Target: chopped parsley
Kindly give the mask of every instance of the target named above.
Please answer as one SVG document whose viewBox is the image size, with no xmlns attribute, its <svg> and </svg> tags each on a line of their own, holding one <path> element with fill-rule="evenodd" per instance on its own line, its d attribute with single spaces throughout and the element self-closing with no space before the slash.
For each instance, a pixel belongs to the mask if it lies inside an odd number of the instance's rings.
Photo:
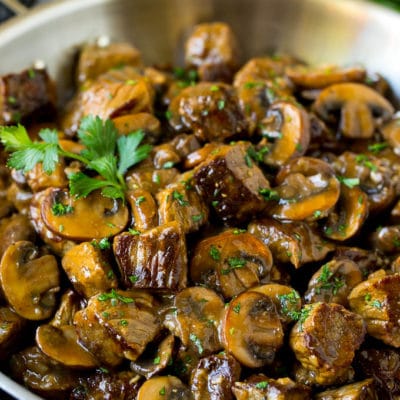
<svg viewBox="0 0 400 400">
<path fill-rule="evenodd" d="M 172 161 L 168 161 L 164 163 L 162 167 L 164 169 L 172 169 L 170 168 L 174 167 L 175 163 Z"/>
<path fill-rule="evenodd" d="M 181 193 L 175 190 L 174 190 L 172 194 L 172 199 L 177 201 L 180 206 L 188 206 L 190 203 L 186 200 L 184 199 L 184 195 Z"/>
<path fill-rule="evenodd" d="M 115 289 L 112 289 L 111 292 L 107 293 L 103 293 L 98 295 L 98 299 L 99 301 L 116 300 L 120 301 L 123 303 L 133 303 L 135 299 L 118 294 Z"/>
<path fill-rule="evenodd" d="M 233 230 L 233 234 L 237 235 L 248 232 L 245 230 L 247 229 L 242 229 L 236 228 Z"/>
<path fill-rule="evenodd" d="M 140 196 L 136 199 L 135 203 L 136 205 L 140 205 L 142 203 L 146 201 L 146 200 L 145 196 Z"/>
<path fill-rule="evenodd" d="M 141 232 L 140 231 L 135 229 L 129 228 L 128 230 L 128 234 L 129 233 L 132 235 L 136 236 L 141 234 Z"/>
<path fill-rule="evenodd" d="M 219 250 L 216 246 L 213 245 L 210 247 L 209 254 L 214 261 L 219 261 L 221 258 L 221 254 Z"/>
<path fill-rule="evenodd" d="M 217 106 L 218 110 L 220 110 L 220 111 L 224 109 L 225 107 L 225 100 L 222 100 L 222 99 L 218 101 Z"/>
<path fill-rule="evenodd" d="M 130 282 L 134 283 L 138 282 L 139 278 L 137 275 L 130 275 L 129 278 Z"/>
<path fill-rule="evenodd" d="M 259 194 L 261 194 L 264 198 L 264 199 L 268 201 L 269 200 L 277 201 L 281 198 L 280 197 L 277 191 L 269 188 L 260 188 L 259 190 Z"/>
<path fill-rule="evenodd" d="M 337 176 L 338 181 L 346 186 L 351 189 L 355 187 L 356 186 L 360 185 L 360 181 L 359 178 L 348 178 L 340 176 Z"/>
<path fill-rule="evenodd" d="M 241 304 L 239 303 L 233 307 L 233 311 L 237 314 L 241 313 L 240 312 L 241 306 Z"/>
<path fill-rule="evenodd" d="M 344 279 L 342 278 L 332 276 L 335 274 L 329 268 L 328 264 L 324 264 L 322 267 L 321 272 L 316 281 L 320 284 L 316 288 L 316 293 L 319 294 L 321 290 L 331 290 L 332 294 L 335 295 L 338 293 L 339 289 L 345 285 Z"/>
<path fill-rule="evenodd" d="M 160 356 L 158 356 L 154 358 L 153 363 L 155 365 L 161 364 L 160 363 L 161 359 Z"/>
<path fill-rule="evenodd" d="M 201 213 L 196 215 L 192 215 L 192 217 L 191 217 L 194 222 L 198 222 L 202 220 L 203 218 L 203 214 Z"/>
<path fill-rule="evenodd" d="M 215 92 L 220 90 L 220 88 L 216 85 L 212 85 L 210 89 L 212 91 L 210 92 Z"/>
<path fill-rule="evenodd" d="M 390 146 L 389 145 L 387 142 L 380 142 L 382 143 L 377 143 L 368 146 L 368 150 L 376 154 L 380 152 Z"/>
<path fill-rule="evenodd" d="M 378 169 L 378 167 L 374 164 L 372 162 L 369 158 L 369 157 L 364 154 L 358 154 L 356 157 L 356 162 L 359 164 L 364 166 L 368 168 L 373 172 L 376 172 Z"/>
<path fill-rule="evenodd" d="M 299 311 L 293 310 L 293 307 L 297 306 L 299 303 L 300 297 L 297 291 L 293 290 L 289 293 L 280 295 L 277 296 L 280 302 L 281 306 L 281 310 L 283 314 L 294 320 L 297 320 Z"/>
<path fill-rule="evenodd" d="M 108 238 L 103 238 L 98 241 L 96 240 L 92 240 L 91 242 L 92 246 L 101 250 L 111 249 L 111 245 Z"/>
<path fill-rule="evenodd" d="M 189 338 L 194 344 L 197 348 L 199 354 L 201 355 L 204 351 L 204 349 L 200 340 L 195 334 L 191 333 L 189 337 Z"/>
<path fill-rule="evenodd" d="M 268 386 L 269 385 L 268 381 L 263 381 L 259 382 L 254 386 L 258 389 L 266 389 Z"/>
<path fill-rule="evenodd" d="M 243 268 L 246 264 L 247 263 L 245 259 L 244 258 L 236 257 L 231 257 L 227 259 L 227 262 L 230 268 L 222 269 L 221 272 L 224 275 L 226 275 L 233 271 L 233 270 Z"/>
<path fill-rule="evenodd" d="M 159 391 L 159 394 L 163 396 L 166 394 L 166 389 L 164 385 Z"/>
<path fill-rule="evenodd" d="M 51 208 L 51 211 L 54 216 L 63 216 L 74 212 L 74 207 L 70 205 L 65 205 L 59 202 L 54 202 Z"/>
</svg>

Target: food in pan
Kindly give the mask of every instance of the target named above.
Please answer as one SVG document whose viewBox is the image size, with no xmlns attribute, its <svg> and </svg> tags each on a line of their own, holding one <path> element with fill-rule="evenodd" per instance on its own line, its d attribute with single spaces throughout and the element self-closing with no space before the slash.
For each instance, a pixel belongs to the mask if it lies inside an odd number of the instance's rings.
<svg viewBox="0 0 400 400">
<path fill-rule="evenodd" d="M 371 399 L 396 398 L 400 392 L 400 316 L 400 121 L 386 79 L 359 66 L 311 66 L 289 55 L 258 56 L 241 65 L 236 37 L 225 23 L 207 23 L 196 26 L 185 44 L 185 67 L 144 66 L 139 51 L 128 43 L 93 43 L 82 45 L 76 66 L 76 92 L 64 108 L 57 110 L 55 84 L 44 69 L 33 68 L 1 77 L 0 109 L 2 152 L 0 207 L 0 355 L 2 370 L 46 399 L 222 399 Z"/>
</svg>

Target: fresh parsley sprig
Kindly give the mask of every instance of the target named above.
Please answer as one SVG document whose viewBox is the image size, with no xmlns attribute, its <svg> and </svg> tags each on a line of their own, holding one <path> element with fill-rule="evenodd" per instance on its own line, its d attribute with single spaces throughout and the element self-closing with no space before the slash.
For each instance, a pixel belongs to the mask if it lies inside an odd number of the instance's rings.
<svg viewBox="0 0 400 400">
<path fill-rule="evenodd" d="M 23 125 L 0 127 L 0 139 L 7 151 L 11 152 L 7 165 L 12 168 L 26 172 L 32 170 L 36 164 L 41 163 L 45 172 L 51 174 L 55 169 L 60 157 L 75 159 L 83 163 L 87 169 L 96 171 L 102 179 L 91 177 L 82 172 L 73 173 L 69 177 L 70 192 L 78 198 L 87 196 L 94 190 L 101 189 L 102 194 L 106 197 L 123 200 L 125 196 L 126 184 L 123 176 L 129 168 L 147 158 L 151 150 L 151 146 L 147 144 L 140 145 L 144 137 L 144 133 L 139 130 L 128 135 L 118 137 L 118 132 L 111 120 L 102 121 L 100 117 L 90 116 L 82 118 L 78 131 L 78 137 L 85 147 L 81 153 L 77 154 L 63 150 L 59 145 L 57 130 L 45 129 L 40 131 L 39 136 L 43 141 L 32 141 Z"/>
</svg>

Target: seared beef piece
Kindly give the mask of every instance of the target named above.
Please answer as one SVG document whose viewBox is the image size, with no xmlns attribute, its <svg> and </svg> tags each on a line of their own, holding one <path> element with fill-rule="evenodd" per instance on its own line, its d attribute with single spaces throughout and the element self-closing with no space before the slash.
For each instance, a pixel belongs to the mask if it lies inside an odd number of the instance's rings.
<svg viewBox="0 0 400 400">
<path fill-rule="evenodd" d="M 232 78 L 233 74 L 237 68 L 239 60 L 239 51 L 236 39 L 230 27 L 224 23 L 216 22 L 218 23 L 205 23 L 197 25 L 186 42 L 185 51 L 185 60 L 187 65 L 197 67 L 201 79 L 207 81 L 224 81 L 229 82 Z"/>
<path fill-rule="evenodd" d="M 111 43 L 106 45 L 102 45 L 98 43 L 88 43 L 84 45 L 80 51 L 76 73 L 76 80 L 78 84 L 81 84 L 88 80 L 93 80 L 103 73 L 111 69 L 118 69 L 127 66 L 131 66 L 138 67 L 142 65 L 140 52 L 130 44 L 121 42 L 122 43 Z"/>
<path fill-rule="evenodd" d="M 201 148 L 201 146 L 198 140 L 194 134 L 183 134 L 185 133 L 176 135 L 172 140 L 171 144 L 182 159 L 187 157 L 191 153 Z"/>
<path fill-rule="evenodd" d="M 77 292 L 87 298 L 105 291 L 118 287 L 118 282 L 110 264 L 100 248 L 89 242 L 84 242 L 74 247 L 65 253 L 62 259 L 62 266 L 67 275 Z"/>
<path fill-rule="evenodd" d="M 16 74 L 10 74 L 0 77 L 0 124 L 14 124 L 19 122 L 34 121 L 39 121 L 43 120 L 48 121 L 54 120 L 56 107 L 56 93 L 55 86 L 45 69 L 29 69 Z"/>
<path fill-rule="evenodd" d="M 363 381 L 350 384 L 334 389 L 327 390 L 323 392 L 318 393 L 315 397 L 316 400 L 338 400 L 342 399 L 351 400 L 378 400 L 379 398 L 377 393 L 375 389 L 374 380 L 372 379 L 367 379 Z"/>
<path fill-rule="evenodd" d="M 231 388 L 234 383 L 240 378 L 241 367 L 237 360 L 229 355 L 222 353 L 206 357 L 201 359 L 196 368 L 192 373 L 191 380 L 191 389 L 195 400 L 233 400 L 234 398 Z"/>
<path fill-rule="evenodd" d="M 126 67 L 119 70 L 111 70 L 101 75 L 95 80 L 87 85 L 69 104 L 61 122 L 61 126 L 67 134 L 72 135 L 76 132 L 79 123 L 82 117 L 89 115 L 96 115 L 103 119 L 114 118 L 127 114 L 133 114 L 143 112 L 153 112 L 154 91 L 150 83 L 135 69 L 131 67 Z"/>
<path fill-rule="evenodd" d="M 163 289 L 178 290 L 186 287 L 187 279 L 187 260 L 185 236 L 179 225 L 175 222 L 171 222 L 138 234 L 124 232 L 114 238 L 113 248 L 116 259 L 121 273 L 123 285 L 128 288 L 133 287 L 140 288 Z"/>
<path fill-rule="evenodd" d="M 364 338 L 366 331 L 363 319 L 358 315 L 349 311 L 339 304 L 329 303 L 313 303 L 303 308 L 301 317 L 292 330 L 290 336 L 290 346 L 303 367 L 314 372 L 313 377 L 315 384 L 326 385 L 333 384 L 342 375 L 347 371 L 353 360 L 355 352 L 361 344 Z"/>
<path fill-rule="evenodd" d="M 384 270 L 379 270 L 369 276 L 367 280 L 363 281 L 354 288 L 348 297 L 350 306 L 352 310 L 360 315 L 366 322 L 368 334 L 394 347 L 400 348 L 400 310 L 399 306 L 400 300 L 400 274 L 387 275 Z"/>
<path fill-rule="evenodd" d="M 221 146 L 215 153 L 210 155 L 206 160 L 195 168 L 194 173 L 194 180 L 196 188 L 208 204 L 212 205 L 218 217 L 227 225 L 237 225 L 248 220 L 265 209 L 267 203 L 259 192 L 261 189 L 269 189 L 269 182 L 255 163 L 250 160 L 247 151 L 250 145 L 241 142 L 232 146 Z"/>
<path fill-rule="evenodd" d="M 178 132 L 187 131 L 193 132 L 200 141 L 223 141 L 241 133 L 246 129 L 246 123 L 238 105 L 238 101 L 231 87 L 225 84 L 200 83 L 186 88 L 172 100 L 168 110 L 170 114 L 169 124 Z"/>
<path fill-rule="evenodd" d="M 50 187 L 55 187 L 66 188 L 68 185 L 68 181 L 67 176 L 65 172 L 65 161 L 61 158 L 57 164 L 54 171 L 50 175 L 43 170 L 42 163 L 36 164 L 36 166 L 26 174 L 27 183 L 30 189 L 35 193 L 41 191 Z"/>
<path fill-rule="evenodd" d="M 237 400 L 259 400 L 264 399 L 295 400 L 307 400 L 311 398 L 311 389 L 307 386 L 293 381 L 289 378 L 272 379 L 262 374 L 254 375 L 242 382 L 238 381 L 234 383 L 232 390 Z"/>
<path fill-rule="evenodd" d="M 122 363 L 123 357 L 123 349 L 120 343 L 116 339 L 99 320 L 96 316 L 94 307 L 88 307 L 75 313 L 73 322 L 79 338 L 79 342 L 93 354 L 95 354 L 100 363 L 108 367 L 115 367 Z"/>
<path fill-rule="evenodd" d="M 13 355 L 10 361 L 10 365 L 13 377 L 18 381 L 22 383 L 31 390 L 46 398 L 55 399 L 65 399 L 72 389 L 79 385 L 79 377 L 80 373 L 66 367 L 47 356 L 37 347 L 33 346 Z"/>
<path fill-rule="evenodd" d="M 24 319 L 17 314 L 9 307 L 0 307 L 0 359 L 1 361 L 9 359 L 10 354 L 15 351 L 15 347 L 20 340 L 23 336 L 23 330 L 26 324 Z"/>
<path fill-rule="evenodd" d="M 209 210 L 201 196 L 196 192 L 194 188 L 184 183 L 174 183 L 169 185 L 164 189 L 157 193 L 156 197 L 159 207 L 158 209 L 159 221 L 161 225 L 171 222 L 176 221 L 185 233 L 195 232 L 208 221 Z"/>
<path fill-rule="evenodd" d="M 70 400 L 131 400 L 136 399 L 138 391 L 142 382 L 138 375 L 133 372 L 128 371 L 114 372 L 104 372 L 100 370 L 96 370 L 95 372 L 86 377 L 81 377 L 79 380 L 79 386 L 73 389 L 69 399 Z"/>
<path fill-rule="evenodd" d="M 248 231 L 264 242 L 270 249 L 275 260 L 284 263 L 291 263 L 296 269 L 307 263 L 323 260 L 329 252 L 334 250 L 334 244 L 323 239 L 319 234 L 316 229 L 309 224 L 301 221 L 278 221 L 274 219 L 264 218 L 250 223 L 248 227 Z"/>
<path fill-rule="evenodd" d="M 400 393 L 400 351 L 390 347 L 384 347 L 382 348 L 364 348 L 357 353 L 355 360 L 355 367 L 364 377 L 373 378 L 376 386 L 376 390 L 380 399 L 396 400 L 399 399 Z"/>
</svg>

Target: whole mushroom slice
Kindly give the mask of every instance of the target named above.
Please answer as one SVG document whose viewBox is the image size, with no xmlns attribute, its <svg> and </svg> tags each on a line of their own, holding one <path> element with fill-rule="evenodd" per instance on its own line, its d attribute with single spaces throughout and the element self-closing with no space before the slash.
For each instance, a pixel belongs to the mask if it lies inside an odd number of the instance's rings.
<svg viewBox="0 0 400 400">
<path fill-rule="evenodd" d="M 144 382 L 144 383 L 140 388 L 137 395 L 137 400 L 183 400 L 181 399 L 189 400 L 193 400 L 192 394 L 189 388 L 185 385 L 184 385 L 180 379 L 174 376 L 157 376 L 159 377 L 154 377 Z"/>
<path fill-rule="evenodd" d="M 1 259 L 0 268 L 0 284 L 3 292 L 8 302 L 19 315 L 30 320 L 42 320 L 48 318 L 52 315 L 57 303 L 56 295 L 59 290 L 60 280 L 59 271 L 56 259 L 53 255 L 45 255 L 41 256 L 37 247 L 29 241 L 19 241 L 9 246 Z"/>
<path fill-rule="evenodd" d="M 14 311 L 9 307 L 0 307 L 0 361 L 6 361 L 13 352 L 15 352 L 16 347 L 24 335 L 24 329 L 26 325 L 26 321 Z"/>
<path fill-rule="evenodd" d="M 55 327 L 61 327 L 67 325 L 72 325 L 73 323 L 75 313 L 83 309 L 86 305 L 86 301 L 82 297 L 72 290 L 68 288 L 63 294 L 61 298 L 59 306 L 52 319 L 49 323 Z"/>
<path fill-rule="evenodd" d="M 281 168 L 276 177 L 276 182 L 277 186 L 274 191 L 274 195 L 279 201 L 267 211 L 269 215 L 279 219 L 300 220 L 319 218 L 326 215 L 339 199 L 340 191 L 340 184 L 329 164 L 319 159 L 311 157 L 299 157 L 289 161 Z"/>
<path fill-rule="evenodd" d="M 193 370 L 190 381 L 191 385 L 191 390 L 195 400 L 233 400 L 232 385 L 240 378 L 241 368 L 239 362 L 233 357 L 224 353 L 221 353 L 202 358 L 199 362 L 195 370 Z"/>
<path fill-rule="evenodd" d="M 252 291 L 247 291 L 234 298 L 229 304 L 225 311 L 221 326 L 221 339 L 227 352 L 231 354 L 246 367 L 255 368 L 261 367 L 270 364 L 274 361 L 276 353 L 283 344 L 284 334 L 280 319 L 273 301 L 268 297 L 261 293 Z"/>
<path fill-rule="evenodd" d="M 387 142 L 393 150 L 394 153 L 398 156 L 400 156 L 400 114 L 396 113 L 393 118 L 383 125 L 380 129 L 383 137 Z"/>
<path fill-rule="evenodd" d="M 36 331 L 36 343 L 43 353 L 55 360 L 68 367 L 75 368 L 93 368 L 97 366 L 98 362 L 94 356 L 78 342 L 78 336 L 73 325 L 67 325 L 56 327 L 49 324 L 41 324 Z"/>
<path fill-rule="evenodd" d="M 270 107 L 262 124 L 262 133 L 265 138 L 258 146 L 262 152 L 262 161 L 269 166 L 280 167 L 292 158 L 304 155 L 308 147 L 310 140 L 310 123 L 308 113 L 301 107 L 292 103 L 283 101 L 275 103 Z"/>
<path fill-rule="evenodd" d="M 334 400 L 338 399 L 359 400 L 365 399 L 366 400 L 378 400 L 379 398 L 375 388 L 374 380 L 370 378 L 362 381 L 357 382 L 342 386 L 338 388 L 332 389 L 327 390 L 316 394 L 315 399 L 318 400 Z"/>
<path fill-rule="evenodd" d="M 116 235 L 122 231 L 128 223 L 129 213 L 127 207 L 117 200 L 102 196 L 99 191 L 92 192 L 85 198 L 74 199 L 70 194 L 67 189 L 49 188 L 45 192 L 41 206 L 41 215 L 47 228 L 64 238 L 84 241 L 88 241 Z"/>
<path fill-rule="evenodd" d="M 329 215 L 323 230 L 326 236 L 337 241 L 343 241 L 350 238 L 359 232 L 369 213 L 369 204 L 367 194 L 358 187 L 348 187 L 342 183 L 341 187 L 339 200 L 336 204 L 335 208 Z"/>
<path fill-rule="evenodd" d="M 393 114 L 394 109 L 390 102 L 374 90 L 364 85 L 357 83 L 339 83 L 330 86 L 323 90 L 319 95 L 312 108 L 322 119 L 328 122 L 333 120 L 332 114 L 340 110 L 340 123 L 339 128 L 345 137 L 356 139 L 365 139 L 369 138 L 373 135 L 375 128 L 385 121 L 389 120 Z"/>
<path fill-rule="evenodd" d="M 304 298 L 307 303 L 325 302 L 332 303 L 337 303 L 346 307 L 348 306 L 348 302 L 347 298 L 353 288 L 363 280 L 363 275 L 360 269 L 356 263 L 349 259 L 343 258 L 338 259 L 334 259 L 329 262 L 324 264 L 310 279 L 306 293 L 304 294 Z"/>
<path fill-rule="evenodd" d="M 307 89 L 321 89 L 331 85 L 346 82 L 364 82 L 366 75 L 366 69 L 360 66 L 348 66 L 346 67 L 334 65 L 326 65 L 312 66 L 297 65 L 293 66 L 290 66 L 285 69 L 285 73 L 296 86 Z"/>
<path fill-rule="evenodd" d="M 193 351 L 199 356 L 206 356 L 215 352 L 222 348 L 218 335 L 218 330 L 221 320 L 224 308 L 224 303 L 219 295 L 212 290 L 204 287 L 194 286 L 183 290 L 176 295 L 174 299 L 173 306 L 165 317 L 164 324 L 175 336 L 179 337 L 183 345 Z"/>
<path fill-rule="evenodd" d="M 253 286 L 257 285 L 262 281 L 269 281 L 273 262 L 271 253 L 267 246 L 258 238 L 247 232 L 233 229 L 208 238 L 204 239 L 197 244 L 190 266 L 190 273 L 192 281 L 206 285 L 221 293 L 226 298 L 230 298 Z"/>
<path fill-rule="evenodd" d="M 390 255 L 395 255 L 400 253 L 400 225 L 393 225 L 391 226 L 379 226 L 370 236 L 370 242 L 373 247 L 379 251 L 385 254 Z"/>
</svg>

